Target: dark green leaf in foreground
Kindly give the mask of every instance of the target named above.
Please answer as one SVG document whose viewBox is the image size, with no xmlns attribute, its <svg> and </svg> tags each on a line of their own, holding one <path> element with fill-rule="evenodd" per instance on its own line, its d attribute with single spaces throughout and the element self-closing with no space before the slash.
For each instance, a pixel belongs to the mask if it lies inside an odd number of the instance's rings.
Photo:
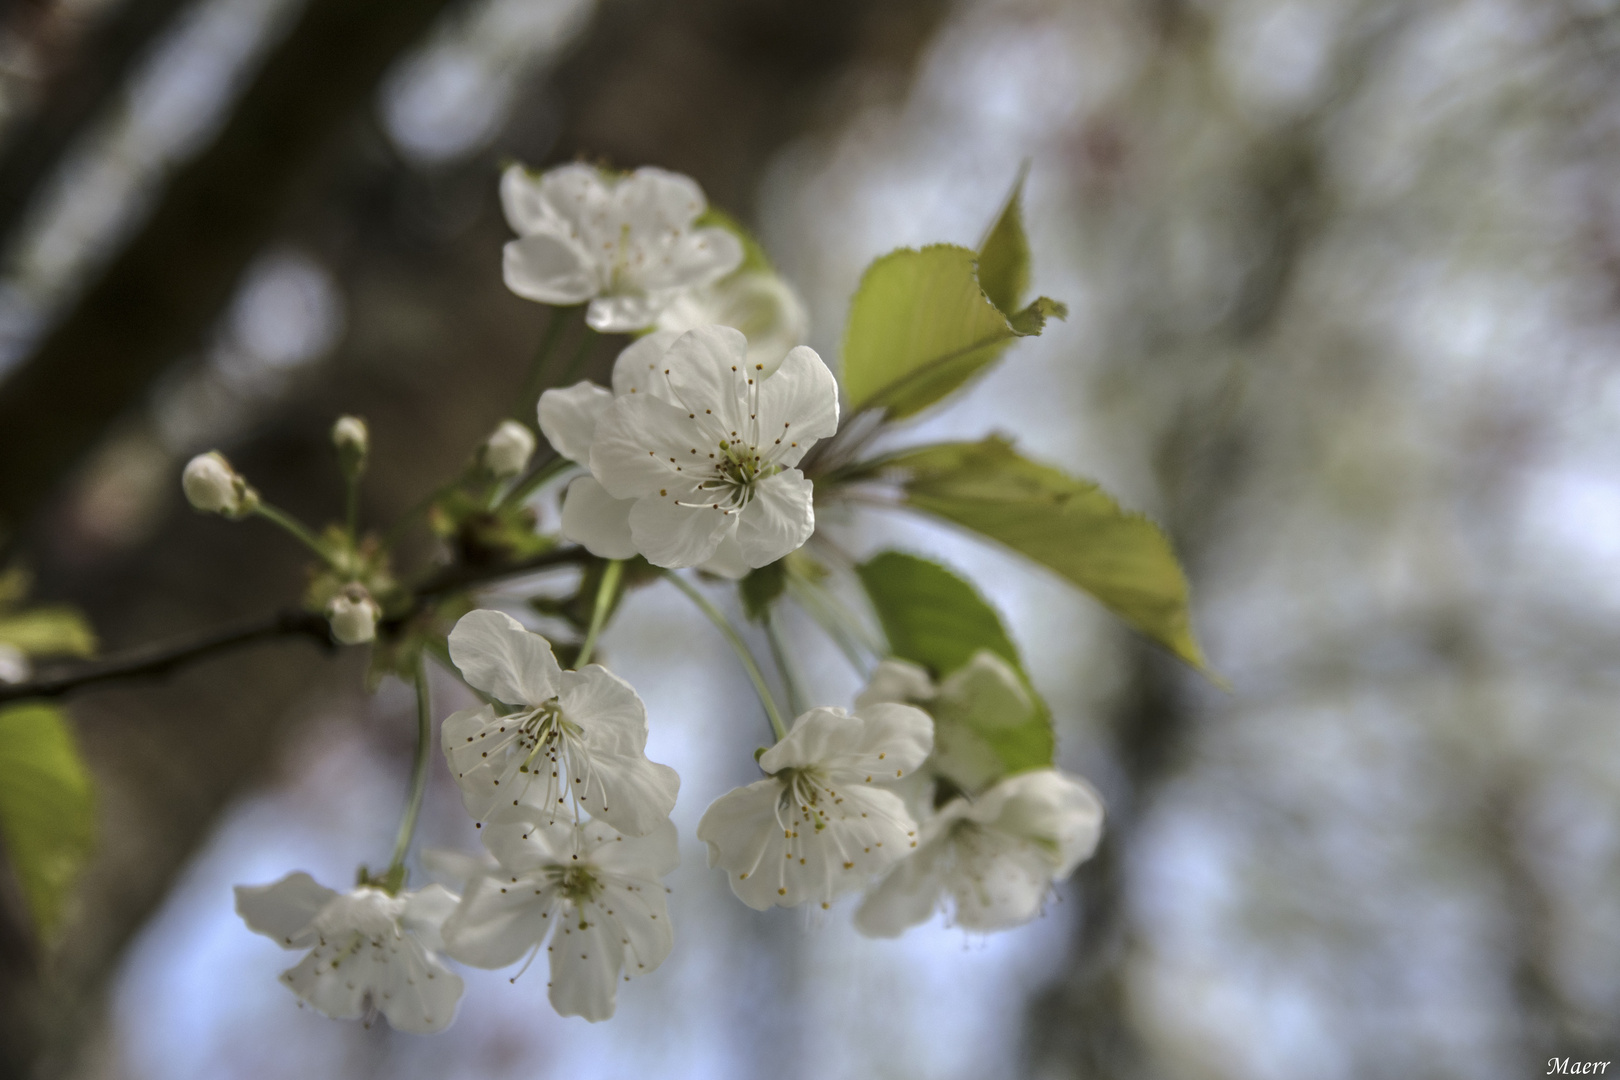
<svg viewBox="0 0 1620 1080">
<path fill-rule="evenodd" d="M 1030 684 L 1015 647 L 996 612 L 969 583 L 935 562 L 896 552 L 884 552 L 856 568 L 889 640 L 891 655 L 929 669 L 940 683 L 956 675 L 963 695 L 947 707 L 930 707 L 936 719 L 936 757 L 948 755 L 952 761 L 945 771 L 958 782 L 974 790 L 1002 775 L 1052 764 L 1053 736 L 1049 712 Z M 1004 659 L 1016 673 L 1025 692 L 1010 699 L 993 681 L 960 675 L 982 650 Z"/>
<path fill-rule="evenodd" d="M 1022 220 L 1022 192 L 1027 169 L 1021 171 L 1002 211 L 981 244 L 978 257 L 978 281 L 987 298 L 1003 313 L 1010 317 L 1017 311 L 1029 287 L 1030 275 L 1030 251 Z"/>
<path fill-rule="evenodd" d="M 30 907 L 39 937 L 49 939 L 59 927 L 66 896 L 94 841 L 93 793 L 90 778 L 79 756 L 62 711 L 37 702 L 0 710 L 0 839 Z"/>
<path fill-rule="evenodd" d="M 1066 317 L 1065 305 L 1043 297 L 1011 316 L 1002 313 L 980 287 L 975 268 L 978 256 L 967 248 L 937 244 L 920 250 L 903 249 L 877 259 L 866 271 L 852 304 L 842 357 L 842 385 L 852 412 L 879 407 L 893 420 L 913 415 L 951 394 L 1001 356 L 1007 345 L 1018 337 L 1039 335 L 1048 317 Z"/>
<path fill-rule="evenodd" d="M 906 503 L 989 537 L 1052 569 L 1097 598 L 1112 612 L 1195 667 L 1204 668 L 1204 660 L 1190 624 L 1187 580 L 1165 534 L 1147 517 L 1122 510 L 1114 499 L 1095 484 L 1021 457 L 1004 438 L 992 437 L 980 442 L 941 444 L 903 452 L 872 464 L 874 470 L 894 474 L 902 481 Z"/>
</svg>

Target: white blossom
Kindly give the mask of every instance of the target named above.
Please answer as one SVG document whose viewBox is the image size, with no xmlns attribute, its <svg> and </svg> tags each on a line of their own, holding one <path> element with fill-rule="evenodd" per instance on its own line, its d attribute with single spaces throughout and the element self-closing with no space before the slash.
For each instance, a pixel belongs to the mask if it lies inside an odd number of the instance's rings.
<svg viewBox="0 0 1620 1080">
<path fill-rule="evenodd" d="M 591 473 L 612 498 L 634 501 L 626 516 L 636 549 L 653 564 L 668 567 L 698 566 L 715 557 L 727 540 L 736 540 L 740 561 L 748 567 L 764 567 L 801 546 L 814 530 L 811 482 L 795 467 L 817 440 L 835 433 L 838 421 L 837 384 L 814 350 L 796 347 L 768 379 L 761 364 L 748 365 L 746 339 L 734 328 L 710 325 L 679 335 L 660 357 L 643 354 L 615 366 L 614 400 L 601 412 L 590 448 Z"/>
<path fill-rule="evenodd" d="M 369 431 L 364 421 L 354 416 L 346 415 L 341 417 L 335 422 L 331 431 L 331 437 L 335 448 L 342 452 L 349 452 L 364 457 L 369 449 Z"/>
<path fill-rule="evenodd" d="M 612 390 L 587 382 L 544 392 L 538 405 L 540 431 L 561 455 L 582 464 L 589 464 L 599 421 L 617 399 L 640 401 L 650 396 L 679 408 L 671 383 L 666 358 L 682 333 L 662 330 L 646 335 L 625 349 L 614 365 Z M 631 512 L 638 499 L 613 497 L 594 476 L 581 476 L 570 482 L 562 509 L 561 534 L 602 558 L 626 558 L 641 552 L 631 527 Z M 745 554 L 736 529 L 725 529 L 710 555 L 694 564 L 701 570 L 736 580 L 746 575 L 753 564 Z M 836 388 L 830 396 L 836 429 Z"/>
<path fill-rule="evenodd" d="M 659 315 L 657 329 L 680 333 L 710 324 L 730 326 L 742 332 L 748 341 L 748 366 L 762 364 L 765 375 L 773 374 L 790 350 L 807 342 L 809 327 L 808 311 L 795 291 L 779 275 L 768 271 L 740 271 L 714 284 L 683 293 Z"/>
<path fill-rule="evenodd" d="M 970 930 L 989 931 L 1021 925 L 1036 917 L 1055 882 L 1063 879 L 1094 852 L 1101 834 L 1104 808 L 1094 790 L 1083 781 L 1051 768 L 1008 776 L 975 799 L 955 798 L 922 826 L 920 845 L 868 893 L 854 917 L 857 928 L 869 936 L 892 937 L 929 918 L 948 899 L 956 924 Z"/>
<path fill-rule="evenodd" d="M 887 659 L 879 664 L 868 685 L 856 699 L 857 706 L 884 701 L 918 705 L 930 713 L 935 719 L 935 747 L 927 767 L 969 793 L 977 791 L 998 777 L 1003 770 L 999 759 L 982 734 L 1027 723 L 1037 707 L 1018 671 L 1003 658 L 987 650 L 979 650 L 968 663 L 936 684 L 926 670 L 905 660 Z"/>
<path fill-rule="evenodd" d="M 215 450 L 192 457 L 183 471 L 182 480 L 183 491 L 192 506 L 200 511 L 237 516 L 252 509 L 258 497 L 223 456 Z"/>
<path fill-rule="evenodd" d="M 452 1020 L 464 983 L 433 955 L 442 947 L 438 931 L 459 900 L 441 885 L 396 895 L 365 885 L 343 894 L 319 885 L 302 871 L 267 886 L 236 886 L 236 909 L 248 926 L 288 949 L 310 949 L 302 961 L 281 975 L 281 981 L 312 1006 L 333 1018 L 350 1019 L 382 1013 L 397 1030 L 423 1034 L 441 1030 Z"/>
<path fill-rule="evenodd" d="M 536 954 L 549 935 L 550 999 L 557 1012 L 599 1022 L 614 1015 L 617 979 L 649 973 L 667 957 L 673 944 L 662 877 L 675 869 L 679 860 L 675 827 L 666 819 L 644 837 L 626 837 L 600 821 L 579 825 L 528 821 L 491 824 L 480 835 L 500 867 L 469 881 L 461 905 L 443 927 L 447 954 L 466 964 L 496 969 Z"/>
<path fill-rule="evenodd" d="M 334 639 L 342 644 L 351 645 L 366 643 L 375 638 L 377 624 L 381 616 L 380 609 L 364 586 L 350 583 L 328 602 L 326 613 Z"/>
<path fill-rule="evenodd" d="M 820 899 L 824 906 L 839 894 L 856 889 L 916 847 L 916 824 L 901 797 L 881 785 L 902 777 L 921 764 L 932 746 L 932 723 L 924 712 L 907 706 L 879 703 L 849 713 L 839 708 L 815 708 L 798 717 L 785 738 L 758 758 L 767 778 L 727 793 L 707 808 L 696 833 L 708 846 L 710 865 L 724 867 L 733 892 L 748 905 L 759 910 Z"/>
<path fill-rule="evenodd" d="M 520 238 L 506 244 L 503 254 L 505 284 L 517 295 L 548 304 L 569 305 L 590 301 L 585 321 L 599 332 L 629 332 L 651 326 L 660 313 L 686 290 L 710 284 L 734 271 L 744 259 L 741 243 L 728 230 L 694 225 L 708 205 L 699 186 L 688 177 L 655 168 L 644 168 L 617 178 L 585 164 L 570 164 L 536 176 L 517 165 L 507 169 L 501 180 L 501 198 L 507 221 Z"/>
<path fill-rule="evenodd" d="M 630 836 L 644 835 L 659 827 L 676 802 L 680 779 L 673 769 L 646 759 L 647 722 L 644 704 L 630 685 L 595 663 L 580 671 L 561 671 L 545 638 L 530 632 L 508 614 L 479 609 L 461 618 L 449 636 L 449 653 L 469 684 L 516 710 L 505 714 L 488 705 L 455 712 L 442 726 L 442 745 L 469 814 L 482 821 L 527 817 L 538 811 L 543 821 L 576 820 L 579 808 Z M 576 809 L 564 809 L 571 793 Z"/>
<path fill-rule="evenodd" d="M 510 420 L 502 422 L 483 444 L 482 459 L 484 464 L 495 477 L 504 479 L 519 475 L 526 469 L 536 447 L 536 439 L 531 430 L 523 424 Z"/>
</svg>

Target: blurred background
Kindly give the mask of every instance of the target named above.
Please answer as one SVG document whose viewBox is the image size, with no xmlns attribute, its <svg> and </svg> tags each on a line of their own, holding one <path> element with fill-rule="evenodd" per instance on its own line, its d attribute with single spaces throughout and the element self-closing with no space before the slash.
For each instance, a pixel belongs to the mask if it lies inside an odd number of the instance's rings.
<svg viewBox="0 0 1620 1080">
<path fill-rule="evenodd" d="M 324 521 L 342 498 L 326 430 L 344 410 L 369 418 L 375 446 L 365 514 L 385 522 L 446 477 L 508 408 L 546 317 L 500 284 L 499 167 L 576 158 L 683 170 L 756 231 L 812 310 L 814 346 L 836 357 L 847 300 L 868 260 L 899 245 L 978 241 L 1025 161 L 1036 287 L 1072 310 L 965 397 L 914 424 L 907 438 L 1007 431 L 1033 456 L 1093 478 L 1166 525 L 1191 573 L 1195 622 L 1225 691 L 1156 653 L 1046 572 L 945 529 L 871 514 L 823 523 L 855 551 L 897 543 L 967 572 L 1002 609 L 1058 722 L 1060 763 L 1097 784 L 1111 813 L 1103 847 L 1031 927 L 981 940 L 935 923 L 888 943 L 856 937 L 848 911 L 753 913 L 732 899 L 691 835 L 706 802 L 751 775 L 758 711 L 732 658 L 667 585 L 635 593 L 603 641 L 607 658 L 650 703 L 653 757 L 680 770 L 683 865 L 671 879 L 678 948 L 658 973 L 622 987 L 618 1019 L 595 1027 L 549 1010 L 543 974 L 471 973 L 457 1023 L 433 1039 L 325 1021 L 273 982 L 290 957 L 239 924 L 229 888 L 302 868 L 336 884 L 384 858 L 403 794 L 413 728 L 404 687 L 361 692 L 362 658 L 287 642 L 208 661 L 162 684 L 83 692 L 71 707 L 100 788 L 101 842 L 57 951 L 34 952 L 8 885 L 0 908 L 0 1069 L 6 1077 L 130 1080 L 345 1077 L 1221 1078 L 1529 1077 L 1555 1056 L 1620 1060 L 1620 147 L 1620 5 L 1604 0 L 114 0 L 12 0 L 0 5 L 0 510 L 10 551 L 38 572 L 38 596 L 83 605 L 112 650 L 285 605 L 302 585 L 299 554 L 265 529 L 193 515 L 176 482 L 188 455 L 217 445 L 274 501 Z M 475 843 L 440 764 L 422 824 L 427 845 Z M 817 698 L 843 700 L 855 684 L 830 651 L 813 647 Z"/>
</svg>

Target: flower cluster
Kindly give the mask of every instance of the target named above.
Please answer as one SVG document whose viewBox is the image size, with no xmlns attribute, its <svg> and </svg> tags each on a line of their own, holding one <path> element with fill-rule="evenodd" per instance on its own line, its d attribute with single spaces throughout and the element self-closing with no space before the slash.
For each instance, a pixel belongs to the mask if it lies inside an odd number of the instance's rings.
<svg viewBox="0 0 1620 1080">
<path fill-rule="evenodd" d="M 1088 785 L 1051 767 L 1050 723 L 993 611 L 942 568 L 913 559 L 909 574 L 935 575 L 922 611 L 943 652 L 897 658 L 901 640 L 877 641 L 821 582 L 846 558 L 835 544 L 813 545 L 818 487 L 878 476 L 892 459 L 853 460 L 876 424 L 840 433 L 840 385 L 806 338 L 804 305 L 737 232 L 688 178 L 648 167 L 623 175 L 576 163 L 537 176 L 515 165 L 501 177 L 501 203 L 518 238 L 504 248 L 505 281 L 517 295 L 556 306 L 589 305 L 570 325 L 587 344 L 599 333 L 641 333 L 619 351 L 608 387 L 588 381 L 539 393 L 534 423 L 502 420 L 423 509 L 453 566 L 408 589 L 395 581 L 389 541 L 361 529 L 358 493 L 372 447 L 361 419 L 340 417 L 330 435 L 348 491 L 347 520 L 317 533 L 269 503 L 215 451 L 186 466 L 182 489 L 197 510 L 280 526 L 318 557 L 304 601 L 342 645 L 372 644 L 372 680 L 393 674 L 415 683 L 419 742 L 409 801 L 389 868 L 341 894 L 298 872 L 270 885 L 237 888 L 237 910 L 250 928 L 306 955 L 281 978 L 301 1000 L 332 1017 L 384 1017 L 399 1030 L 432 1033 L 451 1021 L 464 985 L 443 960 L 489 969 L 548 959 L 550 1001 L 559 1013 L 598 1022 L 614 1015 L 619 982 L 657 970 L 675 944 L 663 880 L 680 862 L 673 815 L 682 782 L 673 768 L 648 759 L 649 712 L 634 687 L 593 658 L 599 635 L 627 589 L 663 580 L 682 590 L 725 635 L 749 674 L 775 738 L 755 755 L 761 778 L 713 799 L 695 832 L 738 900 L 756 910 L 833 902 L 858 892 L 857 929 L 891 937 L 945 909 L 961 928 L 1000 930 L 1034 919 L 1055 886 L 1096 849 L 1103 805 Z M 433 721 L 427 666 L 436 659 L 476 703 L 442 718 L 436 741 L 487 854 L 423 858 L 453 885 L 407 890 L 407 860 L 428 774 Z M 872 675 L 852 707 L 806 707 L 771 609 L 789 595 Z M 476 572 L 535 572 L 571 564 L 581 570 L 574 596 L 527 596 L 529 610 L 565 626 L 543 637 L 507 613 L 478 606 Z M 996 352 L 996 324 L 1020 335 L 975 285 L 968 342 L 918 366 L 936 399 Z M 745 612 L 769 638 L 777 676 L 798 717 L 787 723 L 743 633 L 698 587 L 733 580 Z M 558 537 L 538 530 L 539 492 L 566 478 Z M 527 414 L 546 373 L 544 348 L 518 414 Z M 942 595 L 979 608 L 938 615 Z M 557 454 L 535 461 L 539 435 Z M 947 251 L 961 274 L 978 272 Z"/>
</svg>

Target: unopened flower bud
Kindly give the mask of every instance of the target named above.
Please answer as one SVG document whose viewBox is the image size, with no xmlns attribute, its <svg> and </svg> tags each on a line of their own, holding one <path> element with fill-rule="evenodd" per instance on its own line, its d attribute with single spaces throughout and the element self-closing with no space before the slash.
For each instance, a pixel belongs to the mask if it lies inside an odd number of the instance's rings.
<svg viewBox="0 0 1620 1080">
<path fill-rule="evenodd" d="M 183 471 L 182 484 L 185 495 L 192 506 L 201 511 L 237 516 L 251 509 L 257 503 L 257 496 L 217 450 L 195 456 Z"/>
<path fill-rule="evenodd" d="M 327 604 L 326 613 L 334 639 L 345 645 L 361 644 L 375 639 L 377 623 L 381 614 L 380 609 L 364 587 L 357 584 L 349 584 Z"/>
<path fill-rule="evenodd" d="M 17 647 L 0 642 L 0 684 L 17 684 L 27 681 L 31 674 L 31 666 L 27 657 Z"/>
<path fill-rule="evenodd" d="M 347 476 L 357 476 L 364 468 L 369 450 L 369 433 L 365 422 L 358 417 L 345 415 L 335 422 L 331 432 L 331 437 L 338 454 L 342 469 Z"/>
<path fill-rule="evenodd" d="M 483 463 L 498 478 L 506 478 L 519 475 L 525 470 L 536 447 L 536 439 L 532 431 L 523 424 L 506 419 L 487 440 L 483 448 Z"/>
</svg>

